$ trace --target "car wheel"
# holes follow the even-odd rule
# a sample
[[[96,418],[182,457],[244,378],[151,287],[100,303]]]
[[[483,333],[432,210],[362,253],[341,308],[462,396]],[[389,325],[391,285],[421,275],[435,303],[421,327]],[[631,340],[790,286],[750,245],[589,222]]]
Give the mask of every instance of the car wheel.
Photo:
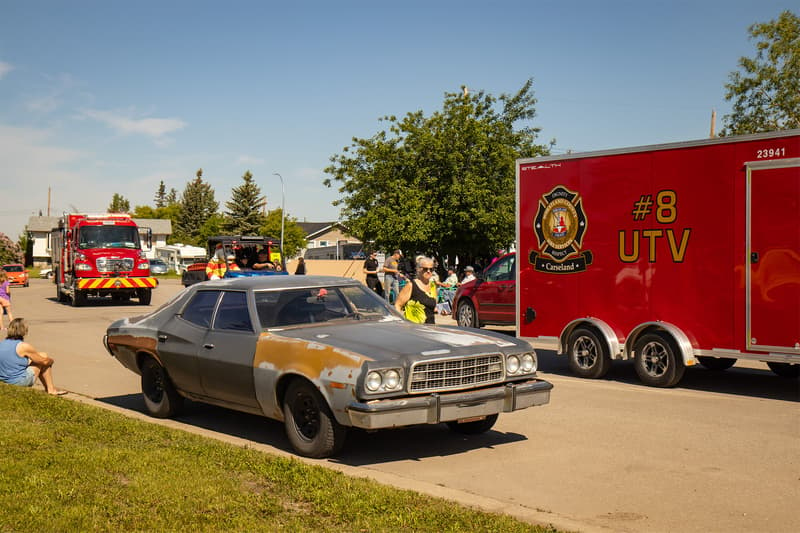
[[[152,289],[137,289],[137,294],[139,301],[140,305],[150,305],[152,296]]]
[[[459,302],[457,310],[457,322],[459,326],[464,327],[477,328],[478,326],[476,312],[474,306],[470,301],[465,300],[460,302]]]
[[[719,371],[723,371],[731,368],[736,363],[737,359],[733,358],[720,358],[705,356],[698,356],[697,358],[700,364],[708,370]]]
[[[685,367],[671,338],[665,334],[656,332],[646,334],[638,339],[634,348],[635,353],[634,360],[635,369],[642,382],[650,386],[661,387],[672,387],[681,379],[685,371]]]
[[[450,430],[460,434],[471,435],[480,434],[489,431],[495,424],[498,418],[498,414],[492,414],[481,420],[460,423],[457,421],[450,421],[446,423]]]
[[[586,328],[576,328],[569,336],[567,350],[569,367],[573,374],[583,378],[595,379],[604,377],[609,371],[611,364],[608,346],[593,329]]]
[[[141,385],[146,408],[150,415],[160,418],[168,418],[178,413],[184,400],[176,391],[164,368],[155,360],[151,357],[147,357],[142,363],[141,372]]]
[[[54,277],[54,273],[53,271],[46,273],[46,278],[49,279],[53,279]]]
[[[297,379],[290,384],[284,397],[283,408],[286,434],[292,446],[298,454],[313,458],[322,458],[331,456],[338,452],[344,444],[347,430],[336,421],[325,400],[312,384],[305,380]]]
[[[793,364],[777,362],[767,362],[768,367],[777,375],[781,377],[791,379],[800,377],[800,364]]]

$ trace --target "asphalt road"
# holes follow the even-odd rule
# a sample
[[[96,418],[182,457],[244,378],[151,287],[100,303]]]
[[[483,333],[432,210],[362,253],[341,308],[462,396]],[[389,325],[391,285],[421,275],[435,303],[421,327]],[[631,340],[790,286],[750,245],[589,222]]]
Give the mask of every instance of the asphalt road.
[[[678,388],[663,390],[641,386],[630,363],[616,362],[606,380],[582,380],[570,376],[564,358],[540,351],[540,375],[555,384],[549,405],[501,416],[494,429],[483,435],[467,437],[451,433],[442,425],[375,432],[351,431],[343,453],[333,460],[312,462],[384,482],[566,529],[585,531],[711,531],[800,532],[800,381],[780,379],[761,364],[746,364],[720,373],[692,367]],[[35,278],[28,288],[12,289],[14,313],[28,320],[32,330],[27,340],[56,359],[54,374],[57,386],[73,392],[66,396],[145,418],[138,379],[107,354],[101,343],[106,326],[115,319],[151,311],[182,288],[176,280],[167,280],[156,290],[150,307],[101,301],[78,309],[57,302],[52,282]],[[290,453],[281,423],[192,402],[182,416],[168,425],[279,454]]]

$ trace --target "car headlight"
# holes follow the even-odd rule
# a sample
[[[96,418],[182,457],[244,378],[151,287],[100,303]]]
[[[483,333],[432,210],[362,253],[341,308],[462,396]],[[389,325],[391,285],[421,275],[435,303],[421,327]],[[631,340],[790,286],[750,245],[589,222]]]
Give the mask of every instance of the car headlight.
[[[75,266],[75,270],[80,271],[87,271],[92,270],[92,266],[88,264],[84,263],[76,263]]]
[[[535,356],[531,353],[527,353],[522,356],[521,361],[521,370],[526,373],[530,373],[535,371],[537,366]]]
[[[377,393],[396,392],[403,389],[403,385],[402,370],[398,368],[373,370],[368,373],[364,382],[364,385],[368,393]]]
[[[537,368],[537,359],[534,352],[529,352],[522,354],[514,354],[506,357],[506,373],[510,376],[529,374],[536,372]]]
[[[507,356],[506,363],[506,369],[509,374],[516,374],[520,367],[520,362],[519,358],[515,355]]]

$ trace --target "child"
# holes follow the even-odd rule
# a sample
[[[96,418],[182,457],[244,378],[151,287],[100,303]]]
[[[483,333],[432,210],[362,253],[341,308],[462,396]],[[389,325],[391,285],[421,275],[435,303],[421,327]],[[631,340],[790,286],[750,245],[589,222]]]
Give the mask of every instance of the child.
[[[6,271],[0,269],[0,306],[2,306],[3,310],[0,314],[0,330],[5,330],[3,315],[4,313],[8,314],[9,323],[14,319],[11,310],[11,305],[9,289],[10,285]]]

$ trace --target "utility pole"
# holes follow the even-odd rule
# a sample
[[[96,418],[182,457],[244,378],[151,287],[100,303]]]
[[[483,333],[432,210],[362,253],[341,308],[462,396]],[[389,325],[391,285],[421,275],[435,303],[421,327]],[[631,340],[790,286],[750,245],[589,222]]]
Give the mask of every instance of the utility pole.
[[[714,138],[715,136],[716,111],[716,110],[712,108],[711,118],[710,133],[710,138]]]

